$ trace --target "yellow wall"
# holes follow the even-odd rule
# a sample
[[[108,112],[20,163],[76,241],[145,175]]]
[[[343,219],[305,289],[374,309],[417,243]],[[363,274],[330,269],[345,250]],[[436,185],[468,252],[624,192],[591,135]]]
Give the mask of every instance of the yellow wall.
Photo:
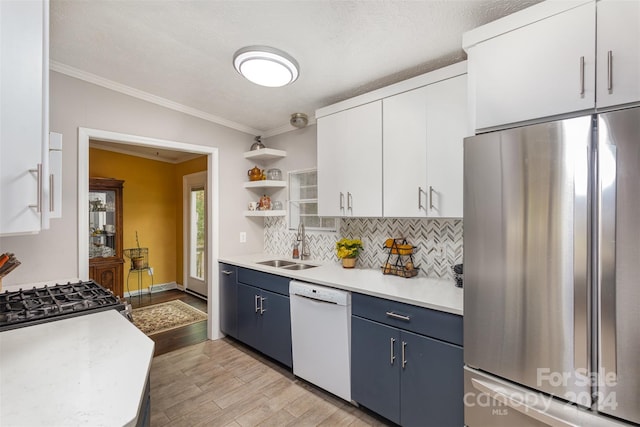
[[[182,182],[182,173],[201,166],[202,158],[179,165],[91,148],[89,154],[89,176],[94,177],[106,177],[124,180],[123,201],[123,248],[136,248],[135,234],[137,230],[140,246],[149,248],[149,266],[153,268],[155,284],[175,282],[182,283],[182,185],[176,187],[176,180]],[[123,284],[127,293],[127,277],[131,262],[125,258]],[[132,274],[128,284],[131,291],[137,290],[137,274]],[[143,289],[150,285],[150,277],[143,275]],[[204,170],[206,170],[206,157],[204,157]]]

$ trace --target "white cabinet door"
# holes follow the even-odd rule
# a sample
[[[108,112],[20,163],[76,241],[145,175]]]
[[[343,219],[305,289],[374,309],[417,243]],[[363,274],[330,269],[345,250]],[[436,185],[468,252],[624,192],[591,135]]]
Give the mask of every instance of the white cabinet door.
[[[461,218],[463,214],[463,138],[470,135],[467,129],[467,78],[465,74],[427,86],[427,106],[426,115],[427,119],[426,134],[427,145],[426,162],[427,182],[425,206],[429,217]]]
[[[427,129],[428,119],[427,115],[428,93],[427,86],[383,99],[383,194],[384,204],[383,213],[385,217],[423,217],[427,215],[426,193],[427,189],[427,146],[428,134]]]
[[[346,133],[349,125],[348,120],[348,115],[341,112],[317,119],[317,150],[318,156],[317,160],[318,200],[318,216],[337,217],[345,215],[346,196],[343,192],[344,176],[343,177],[344,168],[348,166],[343,162],[344,158],[343,150],[347,140]]]
[[[640,1],[616,0],[602,0],[597,3],[597,104],[598,108],[640,101]]]
[[[318,119],[318,208],[320,216],[339,216],[378,217],[382,216],[382,101],[376,101]]]
[[[48,133],[48,77],[48,2],[4,0],[0,2],[0,189],[0,235],[40,232],[42,216],[34,206],[38,205],[43,210],[48,207],[48,144],[45,137]],[[40,163],[41,174],[34,172]],[[47,158],[42,157],[46,151]]]
[[[588,3],[479,43],[469,49],[469,73],[472,80],[471,87],[475,87],[475,129],[483,129],[561,114],[595,108],[595,3]]]

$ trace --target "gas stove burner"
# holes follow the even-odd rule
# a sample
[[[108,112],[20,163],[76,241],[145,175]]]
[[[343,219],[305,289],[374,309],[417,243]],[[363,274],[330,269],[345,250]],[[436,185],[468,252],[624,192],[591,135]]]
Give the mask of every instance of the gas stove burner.
[[[0,293],[0,331],[61,319],[108,309],[115,309],[126,314],[130,311],[125,303],[107,289],[92,281],[60,284],[10,292]]]

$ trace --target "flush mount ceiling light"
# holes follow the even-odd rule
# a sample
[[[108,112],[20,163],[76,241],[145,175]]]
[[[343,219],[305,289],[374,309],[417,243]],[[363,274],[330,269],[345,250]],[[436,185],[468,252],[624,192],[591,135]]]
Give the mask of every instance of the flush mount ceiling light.
[[[284,52],[274,48],[265,46],[250,46],[238,50],[234,55],[234,67],[238,72],[250,81],[259,85],[270,87],[279,87],[284,86],[293,82],[299,77],[298,65],[294,58]]]
[[[302,113],[295,113],[291,115],[290,120],[290,124],[295,127],[297,128],[301,128],[305,127],[308,123],[308,117],[306,114]]]

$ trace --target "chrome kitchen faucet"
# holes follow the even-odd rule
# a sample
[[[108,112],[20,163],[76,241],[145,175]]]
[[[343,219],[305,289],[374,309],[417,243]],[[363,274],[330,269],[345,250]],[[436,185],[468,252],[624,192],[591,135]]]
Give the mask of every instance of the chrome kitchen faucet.
[[[300,254],[300,260],[308,259],[310,255],[309,253],[308,246],[306,240],[306,236],[304,224],[301,221],[298,228],[298,233],[297,240],[301,243]]]

